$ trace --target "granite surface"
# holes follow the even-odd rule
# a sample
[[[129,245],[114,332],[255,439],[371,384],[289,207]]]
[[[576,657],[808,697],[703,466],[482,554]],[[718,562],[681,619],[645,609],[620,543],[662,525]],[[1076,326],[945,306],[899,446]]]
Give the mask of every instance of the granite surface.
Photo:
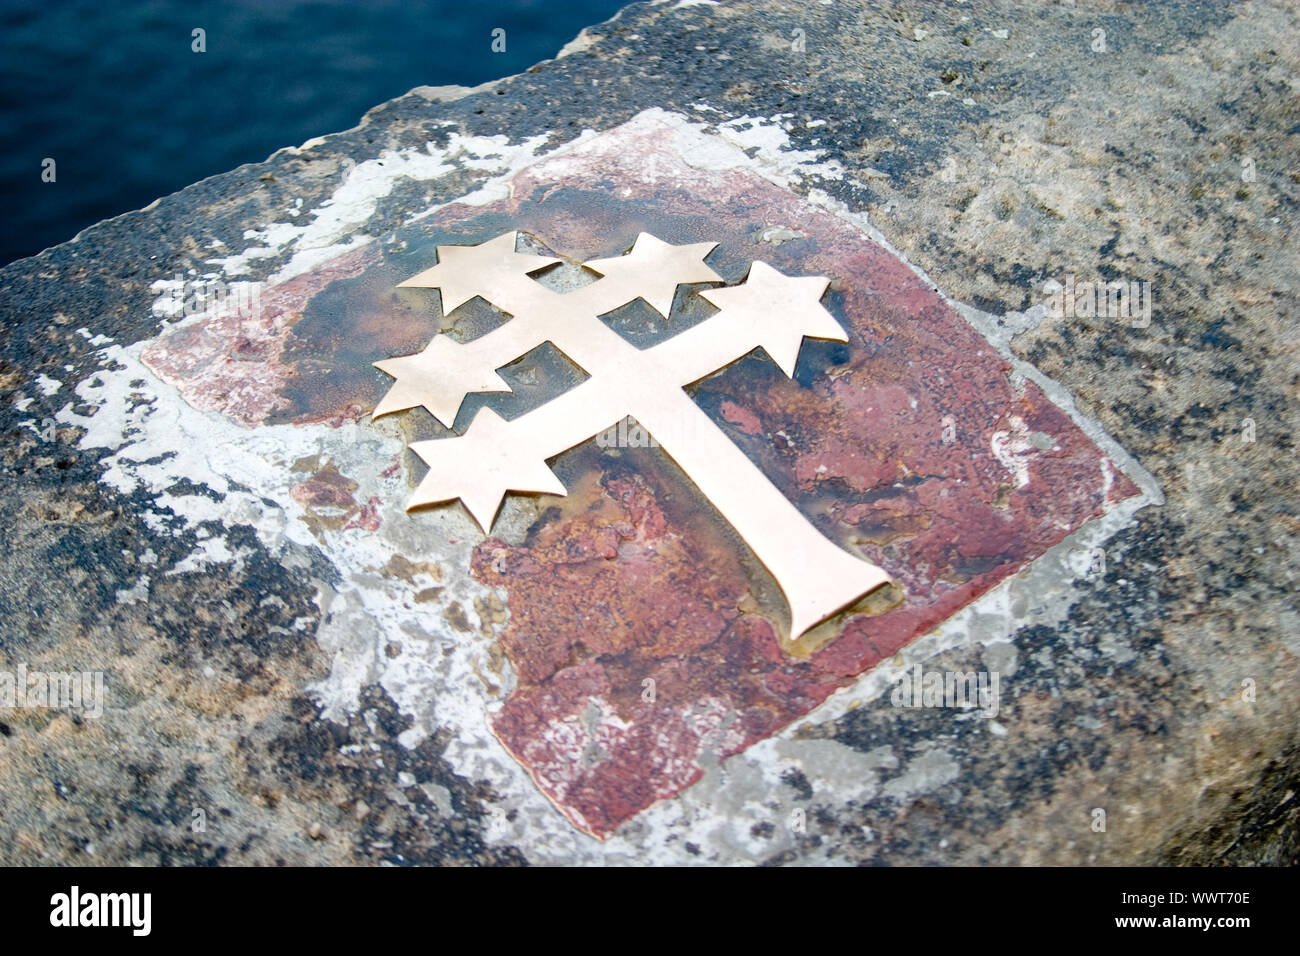
[[[421,88],[369,112],[361,125],[205,181],[0,271],[0,528],[0,670],[104,673],[104,715],[40,706],[0,709],[0,859],[7,863],[275,864],[822,863],[1276,864],[1296,861],[1300,748],[1297,587],[1297,197],[1300,193],[1299,13],[1293,3],[635,4],[526,73],[477,88]],[[598,519],[508,502],[497,556],[454,505],[406,526],[396,519],[414,467],[400,445],[419,424],[368,423],[383,377],[369,370],[369,336],[408,335],[387,354],[419,348],[444,318],[431,306],[400,334],[377,311],[352,330],[330,325],[369,270],[410,262],[440,209],[490,207],[529,166],[648,115],[681,132],[702,167],[742,170],[846,222],[904,259],[1001,359],[1018,394],[1042,394],[1121,467],[1143,496],[1034,551],[1032,562],[799,720],[715,763],[675,796],[617,821],[603,842],[573,828],[494,738],[486,719],[530,674],[518,627],[556,596],[503,578],[510,562],[541,554]],[[895,707],[890,688],[917,663],[927,671],[998,673],[1002,700],[995,720],[948,708]],[[764,422],[802,394],[778,389],[748,413],[746,380],[720,376],[700,396],[755,458],[780,467]],[[1146,283],[1149,318],[1080,307],[1053,315],[1049,281]],[[265,283],[256,321],[195,322],[178,303],[204,281]],[[754,248],[796,257],[800,223],[775,221],[749,238]],[[646,490],[604,481],[583,494],[644,511]],[[604,469],[590,447],[570,454],[574,477]],[[645,457],[650,486],[678,480]]]

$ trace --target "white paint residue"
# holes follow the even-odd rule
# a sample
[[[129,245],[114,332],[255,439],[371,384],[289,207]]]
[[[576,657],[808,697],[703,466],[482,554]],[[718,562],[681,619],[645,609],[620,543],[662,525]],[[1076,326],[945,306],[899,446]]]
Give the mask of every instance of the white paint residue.
[[[119,589],[114,593],[118,604],[133,604],[138,602],[147,601],[149,592],[150,580],[149,576],[143,575],[131,589]]]
[[[83,327],[76,330],[77,333],[87,340],[90,345],[97,347],[109,344],[113,341],[110,337],[99,334],[92,334],[89,329]]]
[[[1013,430],[994,432],[989,440],[992,453],[1002,466],[1014,475],[1016,488],[1024,488],[1030,484],[1029,463],[1028,457],[1036,452],[1037,448],[1029,439],[1029,430],[1021,417],[1013,415],[1008,418]]]
[[[1114,470],[1108,458],[1103,457],[1100,462],[1100,466],[1103,474],[1103,482],[1102,495],[1104,504],[1108,507],[1113,504],[1110,496],[1114,483]]]
[[[429,143],[422,149],[391,151],[353,166],[333,195],[311,211],[311,221],[303,226],[290,222],[272,223],[259,230],[247,230],[244,237],[257,243],[236,255],[208,260],[228,277],[246,275],[254,261],[292,253],[289,263],[266,281],[270,286],[301,274],[345,252],[373,241],[364,229],[383,198],[389,195],[400,179],[432,181],[460,169],[472,169],[499,175],[522,167],[533,158],[549,137],[537,136],[512,145],[506,136],[466,136],[453,131],[445,148]],[[480,197],[457,197],[460,202],[488,202],[496,195]]]
[[[843,168],[838,162],[824,160],[825,152],[820,150],[799,150],[792,147],[784,123],[794,114],[778,114],[770,118],[745,116],[718,125],[715,136],[680,115],[653,109],[640,114],[634,122],[653,119],[677,127],[679,131],[677,150],[690,165],[703,169],[752,168],[771,181],[786,188],[810,178],[838,180],[844,178]]]
[[[121,494],[144,492],[154,501],[142,518],[157,533],[194,532],[197,546],[189,556],[160,574],[187,573],[209,565],[238,564],[247,554],[227,538],[236,525],[253,529],[262,545],[284,565],[307,567],[309,550],[323,554],[339,575],[338,582],[315,581],[323,618],[314,638],[334,658],[329,676],[310,689],[322,703],[326,717],[342,721],[357,708],[361,685],[378,682],[414,724],[399,737],[403,745],[415,748],[434,726],[453,731],[446,755],[461,774],[523,798],[517,824],[536,833],[558,828],[570,850],[588,840],[563,821],[487,728],[486,715],[514,688],[510,669],[495,675],[491,631],[457,631],[448,622],[447,607],[458,604],[471,624],[479,623],[475,605],[494,596],[468,574],[472,551],[483,535],[458,507],[408,516],[403,507],[410,490],[400,469],[385,477],[405,446],[396,424],[280,425],[246,429],[218,414],[196,410],[141,363],[146,341],[126,347],[114,345],[100,350],[102,367],[75,387],[77,402],[96,407],[95,415],[78,415],[70,401],[55,415],[60,423],[86,429],[79,447],[102,450],[103,482]],[[292,469],[293,462],[314,455],[357,482],[356,501],[379,500],[380,530],[355,528],[312,535],[305,508],[293,499],[292,486],[310,476]],[[513,499],[504,506],[497,531],[517,535],[536,518],[536,511]],[[394,554],[437,570],[399,578],[382,570]],[[148,598],[143,580],[117,596],[126,603]],[[421,603],[415,596],[436,583],[444,589],[438,601]],[[182,477],[202,491],[182,494],[173,490]],[[141,563],[158,564],[150,549],[138,557]],[[496,680],[495,695],[480,674]]]
[[[885,796],[904,802],[915,795],[928,793],[957,779],[961,770],[960,764],[945,750],[935,749],[926,752],[913,759],[902,774],[886,783],[882,791]]]

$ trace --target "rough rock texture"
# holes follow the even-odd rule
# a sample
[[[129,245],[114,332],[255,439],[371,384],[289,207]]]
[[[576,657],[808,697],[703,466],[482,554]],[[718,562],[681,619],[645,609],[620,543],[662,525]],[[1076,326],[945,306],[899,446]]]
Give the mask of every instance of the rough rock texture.
[[[370,111],[362,125],[201,183],[0,272],[0,466],[6,559],[0,569],[0,669],[105,672],[106,714],[29,707],[0,711],[0,858],[6,862],[275,863],[767,862],[772,863],[1294,863],[1300,766],[1297,581],[1297,198],[1300,194],[1297,11],[1290,3],[1005,4],[975,3],[636,5],[570,43],[563,57],[475,91],[424,88]],[[1113,458],[1129,453],[1149,482],[1144,507],[1100,519],[793,726],[729,759],[599,843],[569,827],[489,734],[485,716],[520,686],[517,614],[502,567],[554,544],[557,524],[527,504],[508,504],[500,544],[480,547],[463,515],[449,508],[409,526],[398,522],[412,464],[401,440],[418,422],[370,426],[367,414],[382,384],[369,355],[417,350],[444,318],[380,296],[376,269],[398,274],[421,250],[405,245],[432,207],[473,196],[477,206],[501,199],[503,177],[590,131],[607,131],[655,107],[746,158],[770,181],[871,226],[956,304],[1020,377],[1075,413]],[[998,672],[1002,703],[995,721],[954,710],[892,707],[890,685],[917,661],[928,671]],[[1149,323],[1103,314],[1046,315],[1045,282],[1149,281],[1155,305]],[[257,318],[177,319],[170,294],[203,278],[268,281]],[[718,415],[743,436],[768,432],[752,394],[724,376],[710,382]],[[798,243],[798,223],[779,222],[754,244]],[[377,303],[342,330],[336,301]],[[1071,554],[1097,547],[1104,560],[1079,574]],[[574,475],[592,472],[590,447],[564,462]],[[457,329],[469,335],[496,320],[480,310]]]

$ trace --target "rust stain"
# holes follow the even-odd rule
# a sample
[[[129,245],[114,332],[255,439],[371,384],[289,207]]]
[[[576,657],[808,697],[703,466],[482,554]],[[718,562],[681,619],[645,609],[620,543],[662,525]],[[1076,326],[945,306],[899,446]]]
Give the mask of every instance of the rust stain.
[[[414,562],[400,554],[393,554],[381,570],[384,574],[404,580],[411,584],[416,584],[416,576],[426,575],[434,581],[440,583],[443,579],[443,570],[439,564],[428,562]]]
[[[318,539],[324,531],[359,529],[373,532],[379,528],[381,521],[378,511],[380,500],[372,495],[364,504],[358,502],[353,495],[358,486],[356,481],[340,473],[331,461],[321,465],[315,456],[294,462],[293,471],[313,471],[312,477],[291,486],[289,495],[304,507],[306,525]]]

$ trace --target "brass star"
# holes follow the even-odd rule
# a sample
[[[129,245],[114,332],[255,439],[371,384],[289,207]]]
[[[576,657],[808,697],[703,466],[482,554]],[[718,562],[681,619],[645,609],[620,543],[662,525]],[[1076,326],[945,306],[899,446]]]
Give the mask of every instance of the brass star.
[[[744,285],[702,291],[700,296],[731,315],[739,314],[755,331],[754,337],[788,377],[793,377],[804,336],[848,342],[847,336],[831,314],[819,301],[830,282],[826,277],[789,277],[760,261],[754,261]]]
[[[507,283],[556,263],[560,259],[515,252],[517,233],[512,230],[494,239],[476,246],[437,246],[438,264],[399,284],[397,288],[436,288],[440,290],[443,312],[445,316],[477,294],[492,302],[492,294],[499,283]]]
[[[490,409],[481,408],[465,435],[455,438],[413,442],[409,447],[431,467],[406,506],[408,511],[418,506],[449,501],[459,498],[485,533],[489,532],[506,492],[567,494],[565,487],[546,464],[544,458],[535,455],[502,418]]]
[[[444,427],[451,428],[465,394],[473,392],[508,392],[512,389],[494,370],[476,367],[474,363],[463,361],[458,351],[463,347],[444,335],[436,335],[422,352],[412,355],[386,359],[373,364],[394,378],[395,382],[373,411],[372,420],[386,414],[423,405]]]
[[[675,246],[642,231],[637,237],[631,250],[625,255],[585,262],[584,266],[604,276],[601,283],[609,283],[628,292],[622,302],[629,302],[639,297],[663,316],[669,317],[677,285],[681,284],[725,281],[702,260],[717,246],[716,241]],[[606,301],[612,301],[619,296],[602,297]]]

